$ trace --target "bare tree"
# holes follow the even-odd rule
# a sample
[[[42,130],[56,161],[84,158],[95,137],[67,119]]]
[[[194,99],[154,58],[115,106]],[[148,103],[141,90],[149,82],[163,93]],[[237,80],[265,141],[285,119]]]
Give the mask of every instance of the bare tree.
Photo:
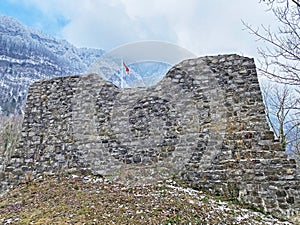
[[[295,92],[290,88],[286,85],[272,84],[268,83],[262,85],[262,91],[264,100],[266,104],[266,112],[268,121],[276,137],[280,141],[282,148],[287,149],[296,156],[299,151],[300,133],[300,128],[299,130],[300,122],[299,112],[297,109],[299,106],[299,102],[295,96]]]
[[[262,25],[261,27],[255,28],[244,22],[244,26],[254,35],[260,40],[264,42],[265,47],[257,49],[260,56],[259,60],[261,65],[259,69],[261,73],[282,83],[293,85],[300,85],[300,0],[263,0],[269,6],[269,10],[273,12],[279,23],[277,30],[272,30],[270,26]]]

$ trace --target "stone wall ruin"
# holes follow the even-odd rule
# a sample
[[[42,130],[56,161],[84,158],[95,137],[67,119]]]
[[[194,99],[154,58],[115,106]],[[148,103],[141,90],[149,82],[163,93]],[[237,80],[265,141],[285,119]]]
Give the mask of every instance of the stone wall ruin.
[[[63,77],[34,83],[30,88],[26,106],[20,146],[12,156],[11,163],[0,173],[1,191],[23,180],[28,172],[34,176],[44,173],[57,173],[61,171],[79,171],[102,175],[121,181],[145,182],[172,177],[176,177],[185,181],[195,188],[205,189],[213,194],[233,198],[279,217],[294,220],[299,217],[300,202],[299,195],[299,172],[294,159],[288,159],[284,151],[274,137],[267,124],[264,106],[253,59],[236,55],[219,55],[186,60],[173,67],[157,85],[148,88],[120,89],[95,74],[80,76]]]

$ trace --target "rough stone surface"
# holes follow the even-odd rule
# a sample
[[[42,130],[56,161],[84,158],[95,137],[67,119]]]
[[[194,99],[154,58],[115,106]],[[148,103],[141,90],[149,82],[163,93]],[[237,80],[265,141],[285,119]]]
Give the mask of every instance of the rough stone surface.
[[[235,55],[221,55],[187,60],[173,67],[161,82],[149,88],[121,89],[95,75],[63,77],[34,83],[29,90],[20,146],[12,156],[11,164],[0,172],[1,188],[2,192],[11,186],[29,179],[43,173],[55,173],[68,171],[87,172],[108,176],[120,181],[149,182],[174,176],[188,182],[194,187],[207,190],[216,195],[226,196],[261,209],[276,216],[296,221],[299,216],[300,201],[299,196],[299,175],[295,160],[289,159],[274,137],[267,124],[264,106],[253,59]]]

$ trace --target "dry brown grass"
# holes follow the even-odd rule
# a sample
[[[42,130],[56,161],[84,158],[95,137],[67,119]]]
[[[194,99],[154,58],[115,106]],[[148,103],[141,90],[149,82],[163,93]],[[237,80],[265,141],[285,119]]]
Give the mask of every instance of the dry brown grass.
[[[243,209],[239,206],[226,202],[222,202],[212,198],[198,191],[186,188],[182,188],[171,182],[160,182],[150,185],[128,186],[111,182],[104,179],[96,178],[91,176],[75,175],[70,175],[66,176],[54,176],[41,178],[29,184],[20,186],[6,194],[0,197],[0,224],[7,224],[119,224],[287,224],[266,216],[262,214]]]

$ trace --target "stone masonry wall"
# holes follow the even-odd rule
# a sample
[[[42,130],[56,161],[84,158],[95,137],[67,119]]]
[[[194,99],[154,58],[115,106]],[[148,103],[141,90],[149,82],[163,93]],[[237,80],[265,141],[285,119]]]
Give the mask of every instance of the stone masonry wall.
[[[96,75],[74,76],[53,79],[34,83],[30,88],[26,106],[22,137],[20,146],[12,156],[11,163],[0,172],[1,191],[7,190],[11,186],[45,173],[75,172],[85,172],[107,176],[120,181],[133,182],[145,182],[172,177],[178,177],[196,188],[204,189],[215,195],[226,196],[254,206],[279,217],[286,218],[296,221],[299,216],[300,203],[299,192],[299,172],[294,159],[288,159],[285,153],[269,128],[266,120],[262,98],[253,59],[235,55],[220,55],[186,60],[173,67],[161,82],[150,88],[120,89]]]

